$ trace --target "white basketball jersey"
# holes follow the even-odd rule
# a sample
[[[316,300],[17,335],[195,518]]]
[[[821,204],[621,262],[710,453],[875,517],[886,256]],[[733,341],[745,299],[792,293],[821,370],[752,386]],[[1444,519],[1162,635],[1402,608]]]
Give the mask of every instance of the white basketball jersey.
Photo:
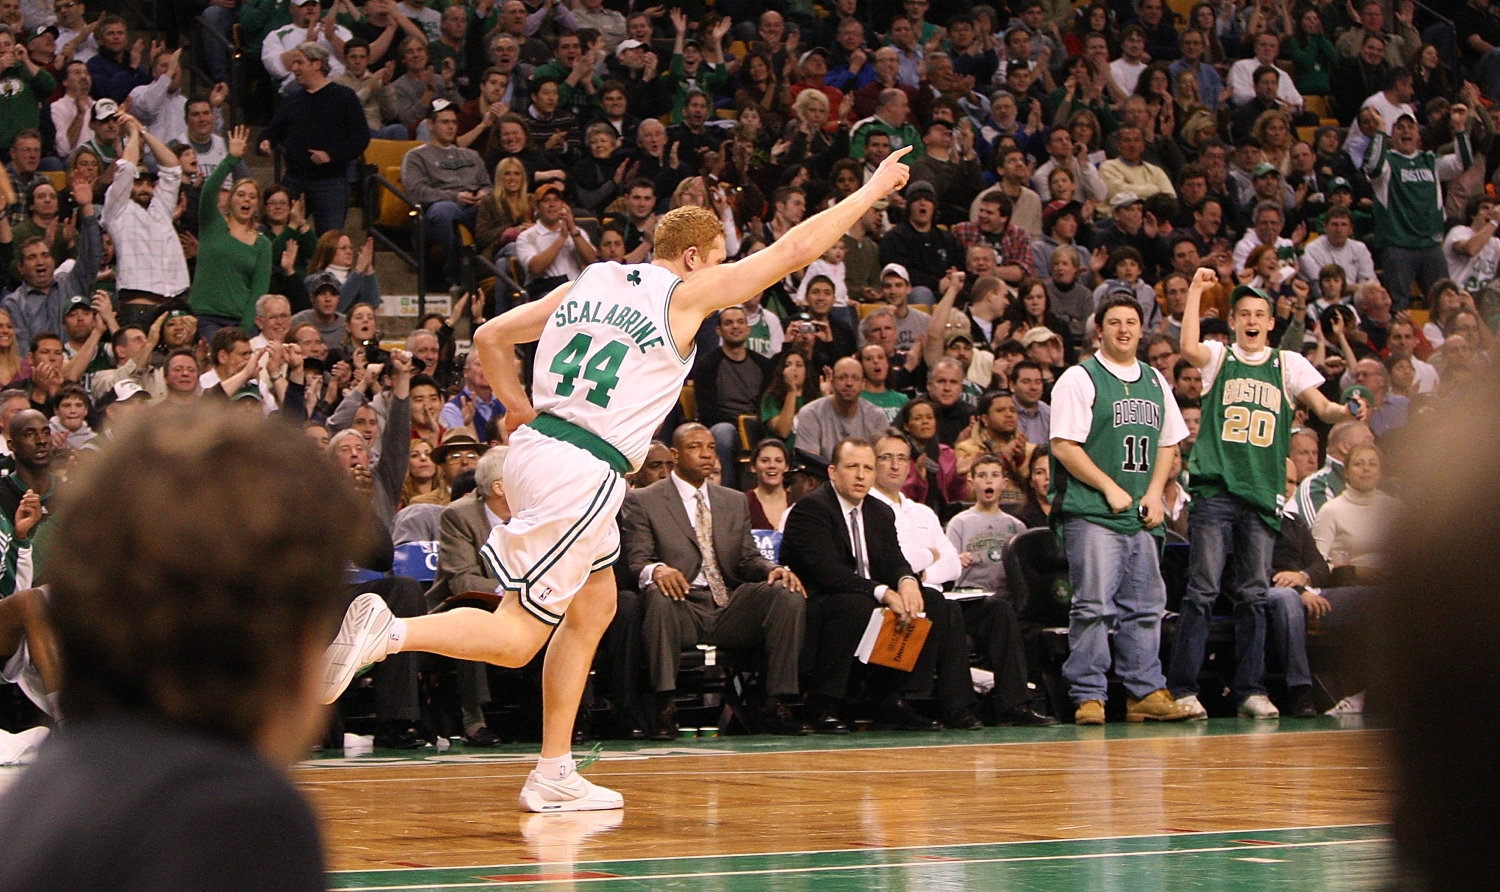
[[[669,330],[668,305],[680,278],[664,268],[648,264],[630,265],[605,262],[589,265],[575,281],[539,339],[533,372],[533,401],[537,411],[550,413],[593,433],[620,450],[635,471],[643,463],[653,435],[678,398],[695,353],[681,358]]]

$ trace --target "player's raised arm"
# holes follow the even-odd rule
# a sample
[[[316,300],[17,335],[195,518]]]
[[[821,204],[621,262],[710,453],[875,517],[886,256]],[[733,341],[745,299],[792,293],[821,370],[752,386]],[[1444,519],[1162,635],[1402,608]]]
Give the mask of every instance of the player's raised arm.
[[[515,345],[534,342],[539,339],[549,319],[569,291],[572,283],[563,283],[544,298],[512,309],[484,323],[473,336],[474,349],[478,350],[482,369],[494,393],[506,408],[506,428],[511,431],[533,419],[536,415],[515,368],[514,353]]]
[[[833,206],[803,221],[765,249],[739,261],[707,269],[696,274],[674,292],[673,309],[694,314],[699,320],[720,309],[742,303],[765,290],[791,272],[805,267],[818,258],[845,234],[875,202],[904,187],[909,177],[909,168],[899,160],[912,150],[906,147],[887,157],[867,183],[858,190]]]

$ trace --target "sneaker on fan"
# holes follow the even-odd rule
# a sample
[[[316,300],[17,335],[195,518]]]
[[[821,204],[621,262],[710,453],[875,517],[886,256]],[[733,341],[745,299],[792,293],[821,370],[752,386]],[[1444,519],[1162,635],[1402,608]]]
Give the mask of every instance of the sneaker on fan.
[[[337,700],[363,668],[385,659],[389,652],[391,629],[395,618],[382,599],[373,593],[365,593],[356,597],[347,610],[336,637],[325,652],[322,703],[331,704]]]
[[[1180,710],[1187,711],[1187,720],[1207,720],[1208,714],[1195,694],[1190,694],[1183,697],[1174,698],[1176,705]]]
[[[1344,698],[1323,714],[1330,716],[1363,715],[1365,696],[1363,691]]]
[[[563,780],[555,780],[544,777],[533,769],[520,794],[520,804],[528,811],[541,813],[608,810],[623,808],[623,797],[616,791],[594,784],[583,778],[575,771]]]
[[[1247,697],[1240,704],[1238,708],[1238,715],[1243,718],[1266,719],[1276,719],[1280,717],[1279,711],[1265,694],[1256,694]]]

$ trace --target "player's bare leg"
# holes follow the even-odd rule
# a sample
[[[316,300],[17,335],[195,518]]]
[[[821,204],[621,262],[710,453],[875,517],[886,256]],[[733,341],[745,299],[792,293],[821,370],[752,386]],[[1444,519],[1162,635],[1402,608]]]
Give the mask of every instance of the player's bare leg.
[[[541,756],[545,759],[565,757],[570,751],[575,720],[596,650],[616,611],[617,593],[612,568],[593,572],[571,603],[568,611],[548,646],[543,673],[543,735]]]
[[[9,655],[15,653],[23,637],[27,644],[30,659],[49,694],[57,692],[61,679],[60,662],[51,628],[45,617],[46,597],[40,588],[19,591],[0,600],[0,654]]]
[[[526,665],[546,643],[554,628],[539,621],[522,607],[516,593],[508,591],[495,612],[474,608],[457,608],[441,613],[406,619],[406,639],[401,650],[427,652],[464,660],[486,662],[499,666],[514,668]]]

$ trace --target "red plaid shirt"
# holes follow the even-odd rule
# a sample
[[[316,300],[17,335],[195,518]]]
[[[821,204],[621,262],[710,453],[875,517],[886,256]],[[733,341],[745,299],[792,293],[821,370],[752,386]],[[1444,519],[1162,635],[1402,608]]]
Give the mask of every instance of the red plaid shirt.
[[[955,238],[965,249],[978,244],[987,244],[995,248],[999,255],[999,266],[1019,265],[1026,277],[1034,275],[1033,257],[1030,238],[1025,230],[1007,222],[1007,228],[997,241],[989,237],[979,229],[978,224],[973,222],[962,222],[953,227],[952,233]]]

